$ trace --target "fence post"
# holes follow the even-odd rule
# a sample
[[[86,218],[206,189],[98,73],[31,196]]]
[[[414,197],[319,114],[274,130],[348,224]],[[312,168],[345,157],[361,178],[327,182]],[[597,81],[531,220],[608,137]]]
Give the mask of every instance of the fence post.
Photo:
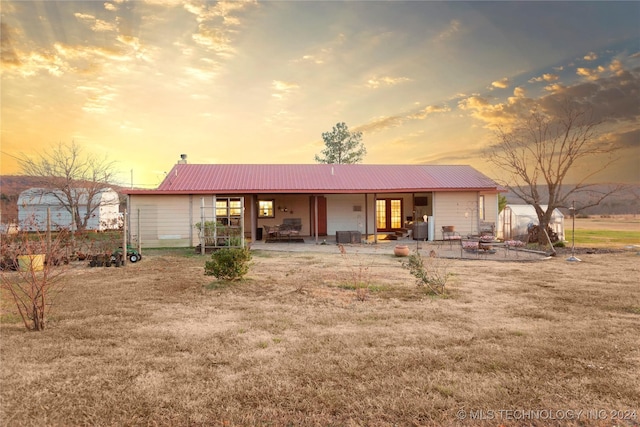
[[[122,253],[123,257],[122,262],[122,266],[126,266],[127,254],[127,209],[125,208],[123,213],[124,217],[123,226],[123,248]]]

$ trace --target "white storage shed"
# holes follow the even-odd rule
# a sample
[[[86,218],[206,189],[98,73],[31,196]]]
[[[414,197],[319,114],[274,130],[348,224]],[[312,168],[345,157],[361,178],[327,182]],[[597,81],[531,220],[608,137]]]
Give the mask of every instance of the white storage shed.
[[[70,213],[59,200],[65,200],[61,191],[42,188],[31,188],[20,193],[18,200],[18,220],[22,230],[42,230],[46,229],[47,207],[50,211],[52,228],[72,228],[72,218]],[[119,228],[122,224],[122,219],[119,212],[119,197],[117,192],[110,188],[103,188],[93,198],[93,206],[97,206],[87,224],[87,230],[102,231]],[[88,208],[87,191],[81,188],[75,189],[78,193],[80,217],[84,217]]]
[[[498,219],[497,238],[507,240],[517,240],[526,241],[528,234],[528,227],[531,225],[538,225],[538,218],[535,209],[532,205],[518,204],[508,204],[499,214]],[[565,240],[564,229],[564,215],[558,209],[554,209],[549,225],[553,231],[557,233],[558,237],[561,241]],[[548,208],[544,204],[543,209]]]

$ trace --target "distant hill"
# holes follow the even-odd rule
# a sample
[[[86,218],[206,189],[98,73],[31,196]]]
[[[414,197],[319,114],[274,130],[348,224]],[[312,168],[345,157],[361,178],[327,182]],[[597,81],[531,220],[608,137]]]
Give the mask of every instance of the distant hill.
[[[586,205],[593,196],[588,193],[581,193],[570,199],[574,201],[576,208],[580,214],[593,215],[609,215],[632,214],[636,215],[640,214],[640,185],[629,185],[621,191],[613,195],[608,197],[598,205],[593,207],[582,209],[582,206]],[[523,204],[522,200],[510,192],[505,194],[508,203],[515,204]],[[614,186],[606,183],[592,187],[595,192],[603,192]],[[546,188],[541,186],[539,189],[540,194],[546,194]],[[569,209],[560,209],[567,215]]]
[[[18,216],[18,210],[17,201],[21,192],[30,188],[39,186],[39,178],[22,175],[2,175],[0,178],[0,223],[6,223],[17,222]],[[120,194],[122,187],[111,185],[110,187]]]

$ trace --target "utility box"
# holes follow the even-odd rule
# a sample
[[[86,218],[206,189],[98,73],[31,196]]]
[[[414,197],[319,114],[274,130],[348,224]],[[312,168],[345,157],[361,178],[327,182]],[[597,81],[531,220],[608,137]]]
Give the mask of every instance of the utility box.
[[[362,240],[361,231],[336,231],[336,242],[339,244],[345,244],[349,243],[356,244],[360,244]]]

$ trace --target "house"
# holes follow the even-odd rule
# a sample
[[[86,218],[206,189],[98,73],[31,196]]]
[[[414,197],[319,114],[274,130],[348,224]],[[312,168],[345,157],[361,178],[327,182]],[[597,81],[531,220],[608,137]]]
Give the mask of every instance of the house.
[[[508,204],[499,215],[498,220],[497,237],[506,240],[516,240],[527,241],[529,226],[539,224],[538,218],[534,206],[526,204]],[[564,216],[559,209],[554,209],[549,226],[558,236],[559,240],[563,241],[565,237],[564,232]],[[544,210],[548,209],[546,205],[541,206]]]
[[[30,188],[20,193],[18,200],[18,220],[21,230],[46,230],[47,208],[49,211],[52,228],[72,228],[72,215],[60,200],[65,200],[62,191],[43,188]],[[119,211],[119,194],[111,188],[104,188],[95,194],[91,206],[97,206],[89,219],[86,229],[100,231],[119,228],[122,221]],[[78,200],[80,216],[84,217],[88,208],[88,199],[85,188],[74,189],[74,198]]]
[[[187,247],[200,245],[199,227],[204,223],[223,220],[225,224],[235,221],[244,236],[253,241],[262,239],[264,226],[275,226],[289,221],[300,225],[300,235],[318,240],[344,231],[377,241],[378,234],[410,230],[415,223],[428,219],[430,232],[419,238],[439,239],[441,227],[453,225],[461,235],[476,234],[483,223],[497,224],[499,185],[470,166],[412,165],[310,164],[187,164],[184,155],[155,190],[125,189],[124,193],[128,195],[128,228],[132,241],[138,241],[141,247]]]

